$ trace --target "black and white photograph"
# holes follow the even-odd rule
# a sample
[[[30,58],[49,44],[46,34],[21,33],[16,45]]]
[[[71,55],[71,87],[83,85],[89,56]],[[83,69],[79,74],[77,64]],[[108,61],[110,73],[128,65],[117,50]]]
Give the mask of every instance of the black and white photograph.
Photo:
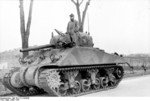
[[[150,99],[150,0],[0,0],[0,101],[10,101],[33,100],[37,101],[46,100],[57,100],[52,98],[64,97],[70,99],[62,99],[65,100],[70,100],[75,97],[77,98],[86,98],[88,101],[98,97],[99,100],[106,100],[102,98],[115,98],[124,97],[119,99],[120,101],[124,98],[134,97],[136,101],[140,99],[137,97]],[[110,101],[112,99],[106,99]],[[59,98],[58,101],[62,100]]]

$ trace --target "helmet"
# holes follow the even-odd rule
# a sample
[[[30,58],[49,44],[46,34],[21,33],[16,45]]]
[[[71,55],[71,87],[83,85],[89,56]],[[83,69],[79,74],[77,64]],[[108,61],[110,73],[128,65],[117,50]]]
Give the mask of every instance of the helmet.
[[[74,14],[72,13],[71,12],[70,17],[74,17]]]

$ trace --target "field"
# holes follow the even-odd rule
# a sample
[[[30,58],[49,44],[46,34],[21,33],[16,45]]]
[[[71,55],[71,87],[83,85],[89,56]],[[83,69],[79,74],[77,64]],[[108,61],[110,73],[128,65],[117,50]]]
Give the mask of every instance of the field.
[[[16,49],[12,51],[8,51],[0,53],[0,64],[7,63],[7,68],[3,69],[0,68],[0,95],[4,95],[8,93],[11,93],[11,91],[10,91],[2,85],[2,81],[3,75],[7,72],[9,72],[9,70],[20,67],[20,65],[18,61],[21,56],[20,51],[19,53],[19,49]],[[135,69],[128,68],[130,67],[125,67],[124,70],[125,68],[125,73],[124,78],[137,76],[148,75],[150,74],[150,67],[146,67],[146,71],[144,71],[144,69],[140,66],[136,67],[133,68]],[[150,60],[150,57],[149,58]]]

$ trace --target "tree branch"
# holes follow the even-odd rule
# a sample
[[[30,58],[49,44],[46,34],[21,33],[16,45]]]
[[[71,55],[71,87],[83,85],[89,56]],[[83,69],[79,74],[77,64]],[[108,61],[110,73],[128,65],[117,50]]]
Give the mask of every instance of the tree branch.
[[[77,12],[79,24],[81,27],[81,17],[79,5],[76,5]]]
[[[86,13],[87,10],[91,0],[88,0],[86,3],[86,5],[82,15],[82,23],[84,23],[84,21]]]
[[[26,28],[26,32],[27,38],[29,36],[30,32],[31,21],[32,15],[32,10],[33,4],[33,0],[30,1],[30,6],[29,11],[28,20]]]
[[[83,26],[81,26],[83,30],[84,24],[84,23],[86,12],[88,8],[89,4],[90,6],[90,1],[92,0],[88,0],[86,3],[86,5],[82,15],[82,24],[81,25]]]
[[[77,4],[74,0],[70,0],[76,5]]]
[[[79,8],[80,4],[79,6],[79,0],[76,0],[76,3],[74,0],[70,0],[75,4],[77,11],[78,18],[79,24],[80,26],[81,24],[81,19],[80,10],[80,6]]]
[[[83,2],[83,0],[79,3],[80,6]]]
[[[21,35],[22,39],[23,39],[25,32],[25,24],[24,13],[23,0],[19,0],[20,6],[19,4],[20,12],[20,27]]]

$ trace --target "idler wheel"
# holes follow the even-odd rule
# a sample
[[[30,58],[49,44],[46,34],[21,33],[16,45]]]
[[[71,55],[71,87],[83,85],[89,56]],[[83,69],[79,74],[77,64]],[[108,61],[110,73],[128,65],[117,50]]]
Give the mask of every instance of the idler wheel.
[[[122,77],[122,73],[121,69],[117,68],[116,71],[117,77],[120,78]]]
[[[92,85],[92,87],[95,91],[96,90],[100,88],[100,80],[97,78],[96,77],[95,84]]]
[[[81,85],[83,93],[85,91],[89,91],[91,84],[90,80],[83,79],[82,81],[81,79]]]
[[[72,88],[73,94],[76,94],[80,92],[81,90],[81,85],[79,81],[75,81],[74,87]]]
[[[20,79],[19,72],[14,72],[13,75],[12,75],[10,80],[13,87],[19,88],[23,87],[23,85]]]
[[[101,85],[102,88],[104,88],[108,87],[108,77],[107,76],[105,77],[100,77]]]

